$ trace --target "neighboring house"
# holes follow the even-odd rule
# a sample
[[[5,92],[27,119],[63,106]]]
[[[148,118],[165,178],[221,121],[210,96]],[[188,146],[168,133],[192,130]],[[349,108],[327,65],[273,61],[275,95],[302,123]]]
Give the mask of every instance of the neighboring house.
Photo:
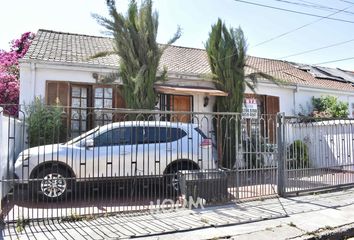
[[[39,30],[28,51],[20,63],[20,104],[30,104],[36,96],[42,96],[48,105],[58,102],[64,106],[72,107],[68,120],[71,131],[77,134],[94,126],[98,120],[105,122],[112,121],[109,117],[104,119],[100,112],[89,114],[89,110],[81,109],[86,107],[105,108],[124,108],[124,100],[119,93],[122,82],[118,79],[113,84],[107,84],[103,81],[105,76],[117,70],[119,65],[119,57],[114,55],[93,59],[89,58],[99,52],[113,50],[113,38],[100,37],[43,30]],[[257,95],[247,90],[246,101],[256,106],[260,113],[274,114],[280,111],[288,115],[294,115],[301,111],[301,107],[306,108],[312,96],[333,95],[350,104],[352,118],[354,109],[354,97],[353,74],[349,72],[338,70],[341,74],[340,79],[320,76],[301,66],[282,61],[248,56],[247,63],[246,74],[255,71],[261,71],[281,80],[284,84],[279,86],[265,79],[260,79],[256,91]],[[155,84],[155,89],[159,94],[159,101],[157,108],[163,110],[207,112],[212,112],[216,96],[227,97],[228,93],[215,88],[213,82],[207,79],[210,69],[206,52],[202,49],[172,46],[166,49],[161,59],[159,68],[162,72],[163,66],[167,67],[168,73],[167,81]],[[190,118],[183,118],[185,122]]]

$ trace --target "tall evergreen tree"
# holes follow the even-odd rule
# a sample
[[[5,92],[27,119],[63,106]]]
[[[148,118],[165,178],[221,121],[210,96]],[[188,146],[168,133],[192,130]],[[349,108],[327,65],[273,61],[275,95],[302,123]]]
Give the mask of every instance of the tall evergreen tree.
[[[224,167],[232,168],[236,160],[236,154],[238,150],[240,140],[241,124],[240,114],[242,110],[244,98],[244,93],[247,85],[253,92],[257,83],[257,77],[262,77],[268,79],[277,84],[282,82],[267,74],[261,72],[256,69],[250,74],[245,77],[246,55],[247,46],[245,38],[241,28],[232,28],[228,29],[221,19],[218,19],[217,23],[213,25],[205,46],[214,81],[216,82],[219,88],[229,93],[228,97],[217,97],[216,102],[216,112],[227,112],[240,113],[235,116],[224,116],[216,122],[215,127],[217,131],[217,137],[219,148],[222,148],[222,163]],[[247,82],[246,77],[251,80]]]
[[[222,23],[221,19],[218,19],[217,23],[213,25],[207,41],[205,45],[211,69],[212,72],[219,86],[218,87],[228,92],[230,96],[226,97],[218,97],[216,101],[216,109],[220,112],[232,112],[241,113],[245,88],[247,84],[252,89],[254,89],[254,84],[245,81],[245,74],[244,70],[246,58],[246,43],[243,32],[241,28],[234,29],[234,28],[227,29],[224,23]]]
[[[156,40],[158,29],[158,13],[152,10],[152,0],[144,0],[139,8],[135,0],[130,1],[129,7],[126,15],[117,12],[116,5],[114,0],[105,0],[109,11],[110,19],[96,14],[92,15],[114,38],[114,52],[101,52],[92,57],[99,57],[117,53],[120,59],[120,65],[118,73],[123,82],[122,94],[128,108],[137,109],[153,109],[155,106],[157,95],[154,90],[153,86],[157,79],[157,74],[159,62],[163,52],[168,46],[176,41],[180,37],[181,33],[179,26],[174,36],[170,39],[166,45],[159,45]]]

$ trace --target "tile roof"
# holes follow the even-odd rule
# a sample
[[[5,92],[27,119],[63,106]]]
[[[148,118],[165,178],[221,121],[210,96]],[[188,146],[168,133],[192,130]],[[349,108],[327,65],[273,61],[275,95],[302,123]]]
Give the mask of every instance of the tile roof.
[[[91,36],[79,34],[66,33],[40,29],[23,59],[23,61],[29,61],[33,60],[71,64],[80,64],[104,67],[117,67],[119,63],[119,56],[113,55],[92,59],[90,57],[100,52],[113,50],[113,39],[105,37]],[[323,79],[317,78],[309,72],[302,70],[293,64],[285,61],[248,56],[247,61],[246,74],[257,71],[261,71],[268,74],[289,84],[297,84],[302,86],[306,86],[349,91],[354,91],[354,86],[350,83],[336,81],[332,79]],[[161,70],[165,65],[169,72],[184,74],[201,75],[211,73],[206,52],[202,49],[174,46],[169,46],[165,51],[161,58],[159,66]]]

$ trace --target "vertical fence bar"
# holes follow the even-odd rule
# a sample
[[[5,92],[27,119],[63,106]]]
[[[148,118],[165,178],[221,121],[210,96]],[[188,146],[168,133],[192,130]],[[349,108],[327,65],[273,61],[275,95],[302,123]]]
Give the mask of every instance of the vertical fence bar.
[[[284,196],[285,194],[285,173],[284,175],[286,165],[285,150],[285,129],[285,122],[284,113],[278,113],[277,116],[277,137],[278,157],[278,179],[277,183],[278,191],[279,196]]]

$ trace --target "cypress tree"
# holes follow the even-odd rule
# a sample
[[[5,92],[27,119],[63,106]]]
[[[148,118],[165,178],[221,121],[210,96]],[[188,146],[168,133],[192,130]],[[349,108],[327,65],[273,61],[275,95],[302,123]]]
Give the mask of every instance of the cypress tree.
[[[114,38],[114,52],[102,52],[95,55],[94,58],[113,54],[117,54],[120,58],[118,75],[122,78],[123,84],[122,93],[127,108],[136,109],[154,109],[156,101],[157,95],[153,88],[156,81],[160,79],[157,77],[159,62],[163,52],[168,46],[180,38],[181,32],[179,27],[174,35],[166,45],[159,45],[156,41],[158,29],[158,13],[152,10],[152,0],[147,0],[143,1],[139,8],[135,0],[131,0],[126,15],[117,12],[116,5],[114,0],[106,0],[110,18],[106,18],[96,14],[92,15]]]

